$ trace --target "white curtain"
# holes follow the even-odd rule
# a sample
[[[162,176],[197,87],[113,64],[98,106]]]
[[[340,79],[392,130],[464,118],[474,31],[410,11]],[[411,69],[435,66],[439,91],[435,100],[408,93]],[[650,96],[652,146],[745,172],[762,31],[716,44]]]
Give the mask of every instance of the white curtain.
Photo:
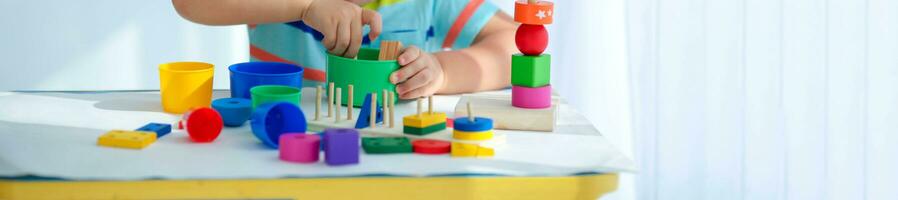
[[[637,199],[898,199],[898,0],[628,0],[626,6],[634,143],[641,170],[637,177]]]

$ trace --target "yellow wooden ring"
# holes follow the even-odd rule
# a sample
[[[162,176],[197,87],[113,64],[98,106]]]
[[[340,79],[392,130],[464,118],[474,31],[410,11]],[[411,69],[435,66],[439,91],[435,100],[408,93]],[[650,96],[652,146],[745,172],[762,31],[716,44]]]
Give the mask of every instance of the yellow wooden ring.
[[[517,0],[515,4],[515,13],[514,20],[523,24],[541,25],[550,24],[553,22],[554,8],[554,3],[547,1],[539,1],[535,4],[531,4],[526,0]]]
[[[463,140],[488,140],[492,138],[493,134],[492,130],[483,131],[479,132],[470,132],[455,130],[453,130],[453,137],[454,139]]]

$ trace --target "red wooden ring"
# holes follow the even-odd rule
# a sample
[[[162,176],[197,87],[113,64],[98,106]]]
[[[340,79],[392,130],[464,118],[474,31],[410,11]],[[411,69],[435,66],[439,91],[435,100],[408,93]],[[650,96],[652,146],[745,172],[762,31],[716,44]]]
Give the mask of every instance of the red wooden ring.
[[[443,154],[451,152],[451,143],[449,142],[436,140],[426,139],[419,139],[421,140],[416,140],[412,142],[413,150],[415,153],[426,154]]]

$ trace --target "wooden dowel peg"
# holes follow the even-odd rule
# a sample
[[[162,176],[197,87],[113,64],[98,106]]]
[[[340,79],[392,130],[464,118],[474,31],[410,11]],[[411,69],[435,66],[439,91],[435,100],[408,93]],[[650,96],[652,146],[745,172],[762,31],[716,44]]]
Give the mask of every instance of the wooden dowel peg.
[[[342,103],[341,105],[342,92],[342,88],[338,88],[340,87],[336,88],[336,92],[335,111],[335,122],[339,122],[341,119],[341,111]]]
[[[433,100],[432,96],[428,96],[428,114],[433,114]]]
[[[419,118],[423,117],[422,116],[422,98],[417,98],[417,108],[416,113]]]
[[[387,114],[393,111],[388,110],[388,93],[386,89],[382,89],[383,99],[381,100],[381,104],[383,108],[384,112],[382,114],[382,118],[385,120],[387,120]]]
[[[389,92],[389,128],[393,128],[394,126],[394,115],[395,99],[394,94],[393,92]]]
[[[467,102],[467,112],[469,121],[474,122],[475,120],[474,116],[472,112],[471,103],[469,102]]]
[[[321,93],[323,89],[322,86],[318,85],[316,88],[315,108],[315,113],[314,120],[316,120],[316,121],[320,119],[320,115],[321,99]]]
[[[370,128],[375,128],[376,124],[377,104],[377,93],[375,92],[373,93],[371,93],[371,110],[369,120],[369,124]]]
[[[538,0],[528,0],[528,4],[534,4],[538,3]]]
[[[328,92],[329,90],[328,97],[328,106],[327,104],[328,110],[327,117],[332,117],[333,115],[333,110],[334,92],[334,82],[330,82],[328,86]]]
[[[353,89],[353,85],[351,84],[348,85],[347,108],[347,120],[352,120],[353,114],[353,109],[354,105],[353,98],[354,94]]]

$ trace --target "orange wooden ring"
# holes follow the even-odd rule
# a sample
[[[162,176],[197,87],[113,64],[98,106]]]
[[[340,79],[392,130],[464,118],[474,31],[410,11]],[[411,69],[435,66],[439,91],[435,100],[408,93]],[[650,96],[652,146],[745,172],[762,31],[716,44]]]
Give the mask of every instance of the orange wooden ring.
[[[517,0],[515,4],[515,12],[514,21],[525,24],[540,25],[551,24],[553,21],[554,3],[547,1],[538,1],[534,4],[530,4],[527,0]]]

